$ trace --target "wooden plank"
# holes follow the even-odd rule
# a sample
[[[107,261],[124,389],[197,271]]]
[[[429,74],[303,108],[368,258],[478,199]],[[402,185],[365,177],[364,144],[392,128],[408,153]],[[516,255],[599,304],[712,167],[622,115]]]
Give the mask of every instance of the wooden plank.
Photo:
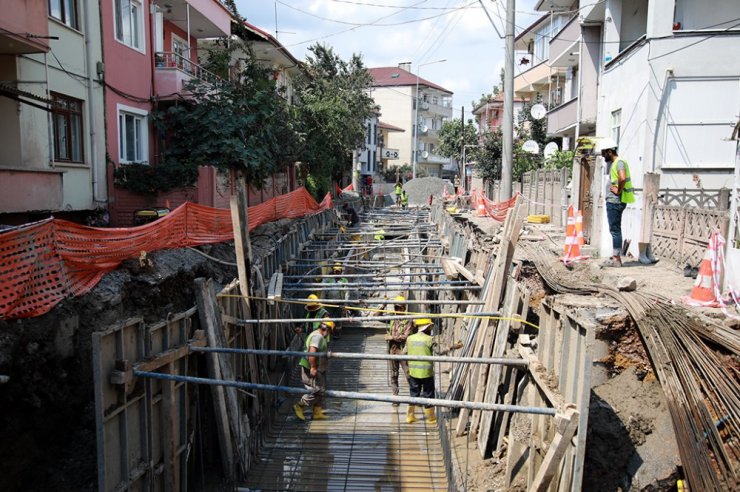
[[[275,272],[272,276],[269,283],[268,288],[267,297],[269,305],[274,305],[274,301],[282,299],[282,291],[284,274],[279,272]]]
[[[244,175],[238,171],[236,178],[236,194],[230,198],[230,203],[235,249],[239,279],[239,284],[241,295],[245,298],[245,302],[249,305],[250,288],[249,287],[249,275],[251,271],[251,262],[252,258],[251,245],[249,238],[248,223],[248,202],[246,194],[246,185]]]
[[[235,466],[234,460],[235,456],[233,426],[230,420],[227,401],[226,388],[222,386],[211,386],[216,422],[224,476],[230,478],[234,476]],[[223,331],[215,304],[215,295],[211,281],[199,277],[195,282],[195,291],[201,327],[205,329],[208,344],[213,347],[222,346],[217,333],[223,335]],[[209,377],[213,379],[224,379],[218,353],[208,353],[206,358],[208,367]]]
[[[561,461],[578,427],[578,419],[579,413],[572,408],[567,408],[563,414],[555,416],[557,431],[539,468],[529,488],[529,492],[545,492],[548,488],[559,467]]]

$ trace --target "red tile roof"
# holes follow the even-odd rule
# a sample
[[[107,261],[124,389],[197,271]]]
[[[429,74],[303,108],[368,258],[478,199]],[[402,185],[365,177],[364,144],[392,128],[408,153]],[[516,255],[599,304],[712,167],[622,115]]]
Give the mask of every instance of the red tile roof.
[[[377,87],[410,86],[415,86],[417,83],[417,75],[397,67],[379,67],[368,69],[374,81],[372,86]],[[420,86],[425,86],[436,89],[449,94],[453,94],[452,92],[442,87],[423,78],[419,77],[418,82]]]
[[[381,128],[391,131],[401,132],[405,132],[405,129],[398,127],[382,121],[379,121],[378,126]]]

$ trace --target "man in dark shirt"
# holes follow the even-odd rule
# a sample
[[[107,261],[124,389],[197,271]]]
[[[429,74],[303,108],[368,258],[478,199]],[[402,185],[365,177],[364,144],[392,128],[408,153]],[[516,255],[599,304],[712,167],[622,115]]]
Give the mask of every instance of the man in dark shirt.
[[[360,223],[360,219],[358,214],[354,208],[347,203],[346,202],[343,206],[344,213],[346,218],[349,222],[351,227],[355,227]]]

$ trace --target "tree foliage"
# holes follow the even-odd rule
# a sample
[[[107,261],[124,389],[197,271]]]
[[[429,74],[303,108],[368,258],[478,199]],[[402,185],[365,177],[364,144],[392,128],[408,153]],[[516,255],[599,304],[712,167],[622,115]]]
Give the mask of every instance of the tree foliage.
[[[497,128],[495,130],[486,132],[482,137],[479,148],[475,149],[475,165],[476,173],[482,178],[486,180],[497,180],[501,178],[501,162],[503,150],[503,140],[501,130]]]
[[[230,82],[216,86],[197,79],[191,79],[186,88],[190,96],[155,114],[154,121],[161,133],[167,137],[162,152],[162,160],[166,163],[176,163],[186,170],[197,169],[198,166],[211,165],[223,170],[237,170],[243,173],[248,183],[259,188],[267,178],[282,165],[294,159],[297,137],[289,112],[287,102],[278,91],[270,69],[259,64],[248,45],[232,43],[226,52],[240,50],[241,66]],[[219,56],[212,65],[232,58],[213,54],[218,52],[213,49],[211,57]]]
[[[439,154],[445,157],[452,158],[459,162],[463,160],[462,155],[463,145],[477,146],[478,140],[477,132],[472,119],[468,119],[463,131],[462,119],[452,119],[454,120],[444,122],[438,134],[439,144]],[[467,154],[471,150],[466,150]],[[474,156],[471,155],[471,161]]]
[[[298,130],[301,136],[299,159],[307,165],[309,175],[337,178],[351,167],[352,152],[362,145],[366,133],[365,119],[373,111],[375,104],[369,94],[372,78],[359,55],[353,55],[349,61],[343,60],[329,47],[317,43],[309,48],[303,72],[296,80],[296,99],[293,109]]]

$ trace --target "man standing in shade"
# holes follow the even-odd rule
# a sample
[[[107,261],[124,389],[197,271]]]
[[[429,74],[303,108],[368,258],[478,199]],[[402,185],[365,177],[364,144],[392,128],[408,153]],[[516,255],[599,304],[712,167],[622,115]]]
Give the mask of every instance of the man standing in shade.
[[[634,189],[631,179],[629,167],[626,161],[617,154],[617,143],[610,138],[603,138],[598,141],[595,147],[595,151],[600,151],[606,163],[609,167],[609,180],[606,186],[605,195],[607,218],[612,239],[612,256],[602,264],[606,267],[621,267],[622,238],[621,226],[623,213],[627,204],[635,202]]]
[[[413,326],[412,320],[391,320],[388,325],[385,338],[388,345],[388,353],[392,355],[402,355],[405,349],[407,338],[412,334]],[[389,360],[391,383],[393,395],[399,395],[399,368],[403,370],[405,376],[408,380],[408,366],[407,361]],[[407,310],[406,304],[394,304],[394,314],[405,314]],[[395,297],[394,302],[402,303],[406,301],[405,296],[399,295]],[[400,406],[395,401],[392,406]]]

